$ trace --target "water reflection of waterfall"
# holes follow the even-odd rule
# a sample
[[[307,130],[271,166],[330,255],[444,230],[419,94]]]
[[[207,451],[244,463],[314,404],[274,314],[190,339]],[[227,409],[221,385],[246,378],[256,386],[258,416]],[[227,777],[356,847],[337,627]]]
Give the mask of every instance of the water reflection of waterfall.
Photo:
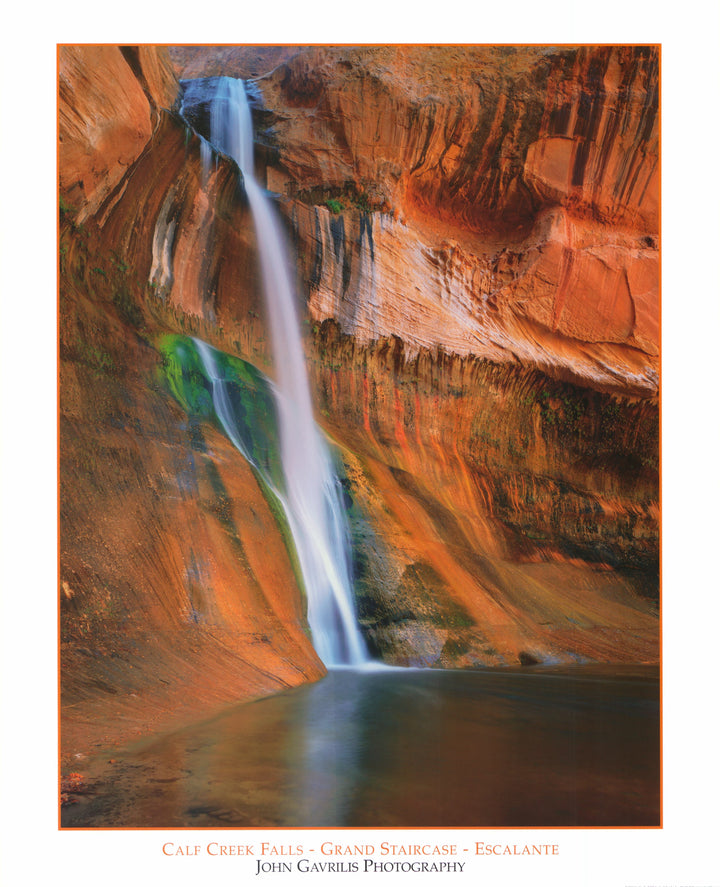
[[[210,107],[210,140],[214,147],[233,158],[242,172],[256,230],[275,361],[281,454],[286,486],[284,501],[286,513],[297,551],[308,600],[308,618],[316,650],[326,665],[361,665],[369,659],[358,628],[352,598],[348,533],[342,500],[342,489],[333,469],[329,453],[314,420],[295,298],[282,231],[269,200],[255,180],[253,169],[253,137],[250,113],[243,82],[224,77],[218,79]]]
[[[301,697],[292,752],[298,780],[293,789],[284,799],[286,820],[292,821],[299,816],[299,821],[309,827],[343,825],[352,820],[352,811],[362,779],[362,751],[365,746],[365,735],[367,723],[363,717],[365,699],[370,705],[373,685],[368,676],[360,678],[345,672],[340,683],[333,675],[312,687],[313,692]]]

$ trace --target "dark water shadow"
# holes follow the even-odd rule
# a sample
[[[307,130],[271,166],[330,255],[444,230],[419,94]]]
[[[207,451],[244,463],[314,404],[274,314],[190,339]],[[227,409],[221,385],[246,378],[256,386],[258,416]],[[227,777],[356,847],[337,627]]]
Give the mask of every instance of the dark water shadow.
[[[604,667],[557,671],[458,672],[429,670],[335,671],[322,681],[232,709],[218,718],[133,747],[95,780],[93,794],[63,811],[64,827],[429,827],[658,826],[660,813],[659,686],[657,669],[628,669]]]

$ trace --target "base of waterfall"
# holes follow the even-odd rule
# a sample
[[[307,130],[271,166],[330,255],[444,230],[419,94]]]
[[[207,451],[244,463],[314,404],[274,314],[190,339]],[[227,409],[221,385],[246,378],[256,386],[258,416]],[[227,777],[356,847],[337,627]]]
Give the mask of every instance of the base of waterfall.
[[[332,669],[324,680],[236,707],[210,720],[106,754],[97,764],[85,766],[83,790],[62,810],[62,828],[425,827],[586,827],[659,826],[660,819],[659,682],[657,667],[609,665],[472,671],[384,668]]]

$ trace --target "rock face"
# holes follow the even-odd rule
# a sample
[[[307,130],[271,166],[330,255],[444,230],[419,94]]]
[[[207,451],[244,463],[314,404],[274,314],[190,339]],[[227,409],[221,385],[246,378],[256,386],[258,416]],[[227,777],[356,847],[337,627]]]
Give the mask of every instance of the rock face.
[[[364,341],[399,334],[410,353],[426,347],[538,366],[551,374],[623,393],[656,394],[658,373],[658,57],[653,48],[612,48],[381,47],[308,50],[256,81],[269,112],[265,115],[269,186],[314,205],[312,210],[293,210],[312,294],[310,308],[316,319],[339,318],[344,330]],[[377,210],[354,221],[345,217],[359,208]]]
[[[653,48],[378,47],[355,49],[312,48],[252,82],[262,104],[256,114],[269,186],[280,192],[295,241],[315,335],[313,367],[326,424],[357,461],[348,481],[355,500],[359,583],[364,619],[379,649],[403,662],[447,665],[580,659],[653,660],[657,657],[658,537],[658,55]]]
[[[216,427],[184,412],[163,381],[162,334],[193,332],[266,364],[256,282],[254,241],[236,170],[224,161],[203,181],[198,139],[175,112],[161,109],[157,101],[173,107],[180,91],[173,74],[174,97],[145,87],[153,72],[170,70],[163,53],[87,47],[61,49],[61,289],[59,323],[60,365],[60,426],[62,753],[74,754],[199,717],[231,703],[318,678],[324,671],[308,637],[302,592],[278,522],[249,466]],[[223,255],[210,250],[211,231]]]
[[[61,589],[63,748],[69,753],[173,724],[230,703],[318,677],[324,672],[308,638],[302,595],[282,533],[253,473],[210,418],[190,411],[174,397],[162,341],[167,333],[196,335],[272,374],[254,234],[238,168],[226,158],[206,155],[202,84],[179,84],[179,77],[249,74],[260,171],[277,196],[297,258],[309,368],[319,419],[342,455],[361,623],[375,654],[389,662],[457,667],[580,660],[656,661],[658,656],[658,395],[657,51],[649,47],[425,47],[189,48],[168,51],[151,47],[62,47],[60,51],[60,229]]]
[[[445,354],[407,359],[399,338],[362,346],[327,320],[317,332],[317,357],[311,363],[327,425],[343,449],[348,467],[347,485],[355,543],[356,573],[361,619],[380,654],[401,663],[452,667],[520,663],[525,653],[542,662],[583,660],[652,661],[657,655],[657,415],[654,403],[628,400],[549,379],[538,371]]]
[[[177,83],[168,59],[149,47],[65,46],[60,48],[58,122],[59,144],[59,187],[66,203],[78,212],[78,222],[90,216],[118,183],[146,146],[157,120],[158,109],[171,107],[177,96]]]
[[[174,46],[168,47],[169,58],[179,76],[186,78],[201,78],[213,76],[228,76],[244,79],[264,74],[303,51],[305,47],[293,46],[282,46],[276,47],[260,45],[242,47],[240,52],[237,46],[220,45],[215,47],[199,46]]]

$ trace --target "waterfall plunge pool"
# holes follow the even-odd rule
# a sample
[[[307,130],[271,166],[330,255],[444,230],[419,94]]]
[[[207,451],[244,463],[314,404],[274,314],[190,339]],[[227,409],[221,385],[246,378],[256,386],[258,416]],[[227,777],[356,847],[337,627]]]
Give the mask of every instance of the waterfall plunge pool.
[[[571,670],[555,668],[498,671],[382,670],[333,669],[323,680],[233,708],[211,720],[131,746],[91,777],[91,790],[76,803],[63,809],[62,827],[208,828],[305,827],[524,827],[658,826],[660,817],[660,746],[658,669],[653,667],[579,666]]]

